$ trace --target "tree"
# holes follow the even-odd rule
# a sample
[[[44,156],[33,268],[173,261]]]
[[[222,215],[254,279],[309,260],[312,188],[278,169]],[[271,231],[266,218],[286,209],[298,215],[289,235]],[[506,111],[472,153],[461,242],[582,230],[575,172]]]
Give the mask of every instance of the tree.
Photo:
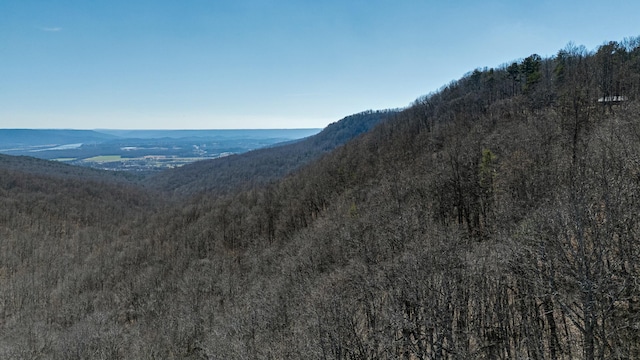
[[[524,92],[531,91],[534,86],[541,80],[541,76],[540,68],[542,59],[539,55],[533,54],[523,60],[520,66],[520,70],[523,75],[525,80],[524,85]]]

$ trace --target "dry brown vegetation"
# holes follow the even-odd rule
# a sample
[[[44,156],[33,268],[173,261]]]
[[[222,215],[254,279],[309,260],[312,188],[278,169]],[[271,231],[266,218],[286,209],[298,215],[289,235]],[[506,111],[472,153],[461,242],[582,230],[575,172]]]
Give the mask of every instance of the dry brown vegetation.
[[[640,38],[605,44],[593,52],[570,45],[548,60],[535,55],[496,69],[479,69],[385,120],[372,130],[278,180],[266,181],[234,191],[215,192],[215,186],[182,188],[183,197],[164,202],[161,190],[124,181],[106,181],[15,169],[0,169],[0,358],[101,359],[254,359],[306,358],[311,359],[625,359],[640,358],[640,217]],[[624,101],[597,101],[623,95]]]

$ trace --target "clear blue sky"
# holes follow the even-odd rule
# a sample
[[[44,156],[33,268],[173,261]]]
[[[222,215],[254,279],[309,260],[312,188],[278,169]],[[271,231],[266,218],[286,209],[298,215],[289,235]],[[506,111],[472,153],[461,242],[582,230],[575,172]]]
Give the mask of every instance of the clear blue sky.
[[[117,128],[210,129],[233,128],[297,128],[322,127],[345,116],[362,110],[401,107],[478,67],[493,67],[537,53],[544,57],[553,55],[571,41],[592,50],[606,41],[640,35],[640,0],[597,1],[525,0],[448,1],[414,0],[91,0],[0,0],[0,128]]]

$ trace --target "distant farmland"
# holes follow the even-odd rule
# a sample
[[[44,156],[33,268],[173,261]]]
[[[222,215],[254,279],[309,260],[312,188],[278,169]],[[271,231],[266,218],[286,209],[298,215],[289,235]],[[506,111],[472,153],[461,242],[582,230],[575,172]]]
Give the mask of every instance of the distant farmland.
[[[111,170],[140,171],[152,171],[177,167],[200,160],[217,158],[298,140],[316,134],[321,129],[217,130],[136,130],[132,131],[116,130],[86,131],[64,130],[20,130],[0,129],[0,139],[4,148],[0,152],[10,155],[23,155],[73,164]]]

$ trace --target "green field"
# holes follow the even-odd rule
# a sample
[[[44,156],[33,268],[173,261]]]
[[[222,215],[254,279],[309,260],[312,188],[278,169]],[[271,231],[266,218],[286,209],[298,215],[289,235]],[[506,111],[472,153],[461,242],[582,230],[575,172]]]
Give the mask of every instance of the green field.
[[[83,163],[88,164],[98,164],[102,168],[125,170],[157,169],[178,167],[193,162],[205,159],[201,157],[168,157],[164,155],[151,155],[139,157],[123,157],[120,155],[101,155],[79,160]]]
[[[123,158],[119,155],[99,155],[101,156],[97,156],[85,159],[82,161],[91,162],[110,162],[121,161],[122,159]]]

